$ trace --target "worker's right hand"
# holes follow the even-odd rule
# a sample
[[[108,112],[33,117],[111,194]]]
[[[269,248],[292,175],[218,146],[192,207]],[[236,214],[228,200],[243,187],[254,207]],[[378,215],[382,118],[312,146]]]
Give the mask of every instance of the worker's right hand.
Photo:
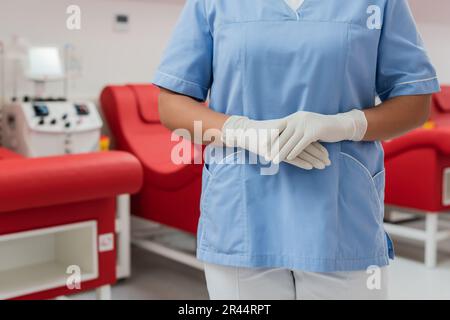
[[[277,146],[274,144],[277,139],[286,128],[288,122],[284,119],[263,121],[258,121],[252,120],[246,117],[238,116],[231,116],[225,123],[222,129],[222,141],[228,147],[237,147],[242,148],[269,159],[270,153],[276,151]],[[328,152],[320,143],[314,142],[304,149],[295,159],[285,162],[306,170],[317,169],[323,169],[331,164]]]

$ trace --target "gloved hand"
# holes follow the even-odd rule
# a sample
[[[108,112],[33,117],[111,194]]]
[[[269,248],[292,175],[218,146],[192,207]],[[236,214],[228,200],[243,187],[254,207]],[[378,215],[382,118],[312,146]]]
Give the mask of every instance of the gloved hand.
[[[319,141],[333,143],[346,140],[357,141],[361,141],[365,136],[367,129],[367,119],[362,111],[356,109],[349,112],[335,115],[324,115],[316,113],[306,112],[301,111],[284,118],[287,122],[286,127],[279,137],[272,143],[279,146],[277,149],[272,149],[269,159],[276,164],[282,161],[290,161],[294,159],[299,155],[312,143]]]
[[[240,116],[231,116],[225,123],[222,129],[222,140],[225,145],[229,147],[239,147],[264,157],[268,158],[272,151],[275,145],[273,143],[286,128],[288,123],[286,119],[271,120],[265,121],[260,121],[250,120],[249,118]],[[295,157],[285,162],[309,171],[314,168],[318,169],[322,169],[331,164],[328,152],[320,143],[314,142],[307,146]]]

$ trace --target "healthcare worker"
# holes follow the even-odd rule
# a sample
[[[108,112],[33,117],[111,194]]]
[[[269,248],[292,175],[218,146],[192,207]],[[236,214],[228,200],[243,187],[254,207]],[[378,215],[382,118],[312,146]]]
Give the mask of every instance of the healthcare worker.
[[[197,255],[204,262],[208,288],[211,299],[334,299],[357,298],[386,299],[386,267],[393,256],[392,243],[383,228],[384,172],[383,150],[379,141],[395,137],[421,125],[428,118],[430,94],[439,90],[436,73],[427,56],[406,0],[188,0],[153,82],[161,88],[160,113],[162,122],[172,130],[182,128],[194,132],[195,123],[200,122],[204,133],[216,129],[215,143],[205,138],[207,163],[204,168]],[[270,131],[270,135],[258,135],[257,145],[244,137],[251,131],[261,132]],[[263,174],[261,169],[275,165],[279,168],[272,174]],[[260,155],[258,162],[241,161],[256,153]],[[209,94],[209,109],[203,105]],[[375,106],[376,97],[380,98],[381,104]]]

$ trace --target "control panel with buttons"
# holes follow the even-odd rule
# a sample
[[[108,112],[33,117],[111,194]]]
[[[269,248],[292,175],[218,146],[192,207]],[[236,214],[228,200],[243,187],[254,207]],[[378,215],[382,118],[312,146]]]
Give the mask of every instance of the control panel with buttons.
[[[37,130],[54,132],[60,130],[90,130],[102,124],[95,105],[91,103],[50,102],[32,102],[28,103],[23,103],[24,109],[24,114],[28,121],[29,127]],[[26,108],[28,104],[31,108]]]
[[[10,145],[9,147],[17,152],[29,157],[79,153],[97,151],[100,137],[100,132],[103,125],[100,115],[95,104],[87,101],[76,102],[60,101],[29,101],[20,103],[18,102],[5,106],[2,111],[6,114],[6,119],[14,119],[14,126],[5,123],[6,129],[4,133],[5,145],[8,147],[8,141],[14,141],[14,146]]]

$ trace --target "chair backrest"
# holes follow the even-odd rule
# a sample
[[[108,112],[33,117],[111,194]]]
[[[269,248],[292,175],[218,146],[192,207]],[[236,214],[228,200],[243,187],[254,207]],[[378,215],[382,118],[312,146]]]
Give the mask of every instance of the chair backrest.
[[[143,130],[144,127],[149,125],[142,121],[142,120],[138,113],[135,96],[132,91],[128,86],[106,86],[101,93],[100,101],[103,112],[103,114],[113,136],[115,146],[120,150],[131,152],[133,153],[129,144],[131,138],[136,130]]]
[[[159,88],[153,85],[144,84],[142,85],[127,85],[132,91],[135,96],[138,110],[141,118],[144,122],[149,123],[160,123],[160,118],[158,108],[159,91],[160,92]]]

